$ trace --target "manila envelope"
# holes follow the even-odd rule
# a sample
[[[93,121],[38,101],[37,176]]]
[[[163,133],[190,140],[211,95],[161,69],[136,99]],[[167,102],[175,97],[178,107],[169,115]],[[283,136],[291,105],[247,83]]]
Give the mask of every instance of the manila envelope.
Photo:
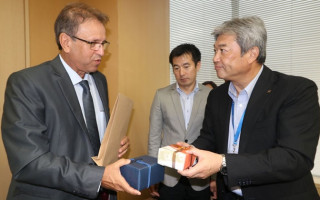
[[[118,94],[117,98],[108,123],[99,151],[98,156],[92,157],[95,163],[99,166],[106,166],[118,160],[118,151],[120,147],[120,143],[122,138],[126,135],[133,107],[133,101],[127,97],[122,94]]]

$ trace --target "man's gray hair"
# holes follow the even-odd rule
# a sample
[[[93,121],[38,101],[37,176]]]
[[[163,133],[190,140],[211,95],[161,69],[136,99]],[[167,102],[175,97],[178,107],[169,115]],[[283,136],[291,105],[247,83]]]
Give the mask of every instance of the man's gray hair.
[[[241,53],[242,55],[250,49],[255,46],[259,48],[259,54],[257,58],[258,63],[263,64],[266,59],[266,52],[267,32],[263,20],[256,16],[249,16],[251,17],[236,18],[226,21],[221,25],[215,28],[213,34],[216,41],[219,35],[227,34],[231,34],[236,36],[236,40],[241,49]]]

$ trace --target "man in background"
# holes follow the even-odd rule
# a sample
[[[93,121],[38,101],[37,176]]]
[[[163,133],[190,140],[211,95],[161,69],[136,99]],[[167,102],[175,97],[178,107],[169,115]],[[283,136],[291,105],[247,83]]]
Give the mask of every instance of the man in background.
[[[60,54],[55,58],[38,66],[29,68],[12,74],[9,78],[7,84],[2,122],[2,134],[12,175],[12,179],[7,199],[22,199],[26,200],[45,199],[104,199],[109,197],[110,200],[116,198],[116,194],[109,190],[123,191],[136,195],[141,193],[130,187],[120,173],[120,167],[131,162],[125,158],[105,167],[96,166],[91,158],[97,155],[109,118],[108,91],[106,78],[103,74],[97,71],[107,45],[105,24],[109,20],[106,15],[95,9],[81,3],[74,3],[66,6],[60,13],[55,22],[55,35]],[[129,141],[126,136],[119,145],[119,158],[125,153],[129,146]],[[104,189],[109,189],[108,195]]]
[[[178,171],[183,175],[189,177],[205,178],[216,173],[218,199],[233,200],[245,199],[274,200],[314,200],[319,199],[311,172],[314,165],[314,161],[320,130],[320,114],[317,90],[317,86],[313,81],[300,77],[286,75],[272,70],[265,66],[267,34],[263,21],[258,17],[236,18],[225,22],[214,30],[213,34],[215,38],[213,63],[218,77],[228,81],[212,91],[208,97],[203,125],[200,135],[193,144],[195,148],[188,152],[198,156],[198,162],[195,166],[183,171]]]
[[[201,54],[198,48],[192,44],[181,44],[172,50],[169,57],[169,61],[176,79],[176,83],[160,89],[156,92],[151,109],[150,116],[149,143],[148,148],[149,156],[157,157],[159,147],[170,145],[182,140],[188,143],[192,143],[199,135],[203,120],[206,101],[210,89],[198,83],[196,79],[197,72],[201,69]],[[157,189],[157,185],[151,187],[151,195],[160,197],[161,200],[190,200],[194,199],[203,200],[207,200],[210,198],[209,179],[189,179],[178,174],[176,169],[166,167],[164,180]]]

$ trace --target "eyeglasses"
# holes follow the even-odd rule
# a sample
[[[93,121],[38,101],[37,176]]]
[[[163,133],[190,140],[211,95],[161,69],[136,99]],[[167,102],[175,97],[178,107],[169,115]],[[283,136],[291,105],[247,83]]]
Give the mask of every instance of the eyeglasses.
[[[90,45],[90,49],[93,50],[97,51],[98,50],[99,50],[101,46],[104,50],[109,46],[110,42],[109,42],[105,40],[104,41],[100,43],[100,42],[89,41],[79,38],[75,36],[71,36],[71,37],[86,43]]]

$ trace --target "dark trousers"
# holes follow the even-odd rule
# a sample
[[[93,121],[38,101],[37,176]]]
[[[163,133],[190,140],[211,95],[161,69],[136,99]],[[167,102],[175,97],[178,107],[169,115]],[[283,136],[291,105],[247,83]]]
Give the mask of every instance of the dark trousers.
[[[114,191],[101,188],[97,198],[96,200],[117,200],[117,193]]]
[[[208,187],[205,189],[201,191],[197,191],[193,190],[190,184],[188,179],[185,177],[181,177],[178,183],[173,187],[169,187],[161,183],[159,187],[159,190],[160,200],[210,200],[210,188]]]
[[[244,200],[244,198],[235,194],[236,193],[228,192],[230,193],[226,193],[222,195],[219,195],[218,193],[218,200]]]

